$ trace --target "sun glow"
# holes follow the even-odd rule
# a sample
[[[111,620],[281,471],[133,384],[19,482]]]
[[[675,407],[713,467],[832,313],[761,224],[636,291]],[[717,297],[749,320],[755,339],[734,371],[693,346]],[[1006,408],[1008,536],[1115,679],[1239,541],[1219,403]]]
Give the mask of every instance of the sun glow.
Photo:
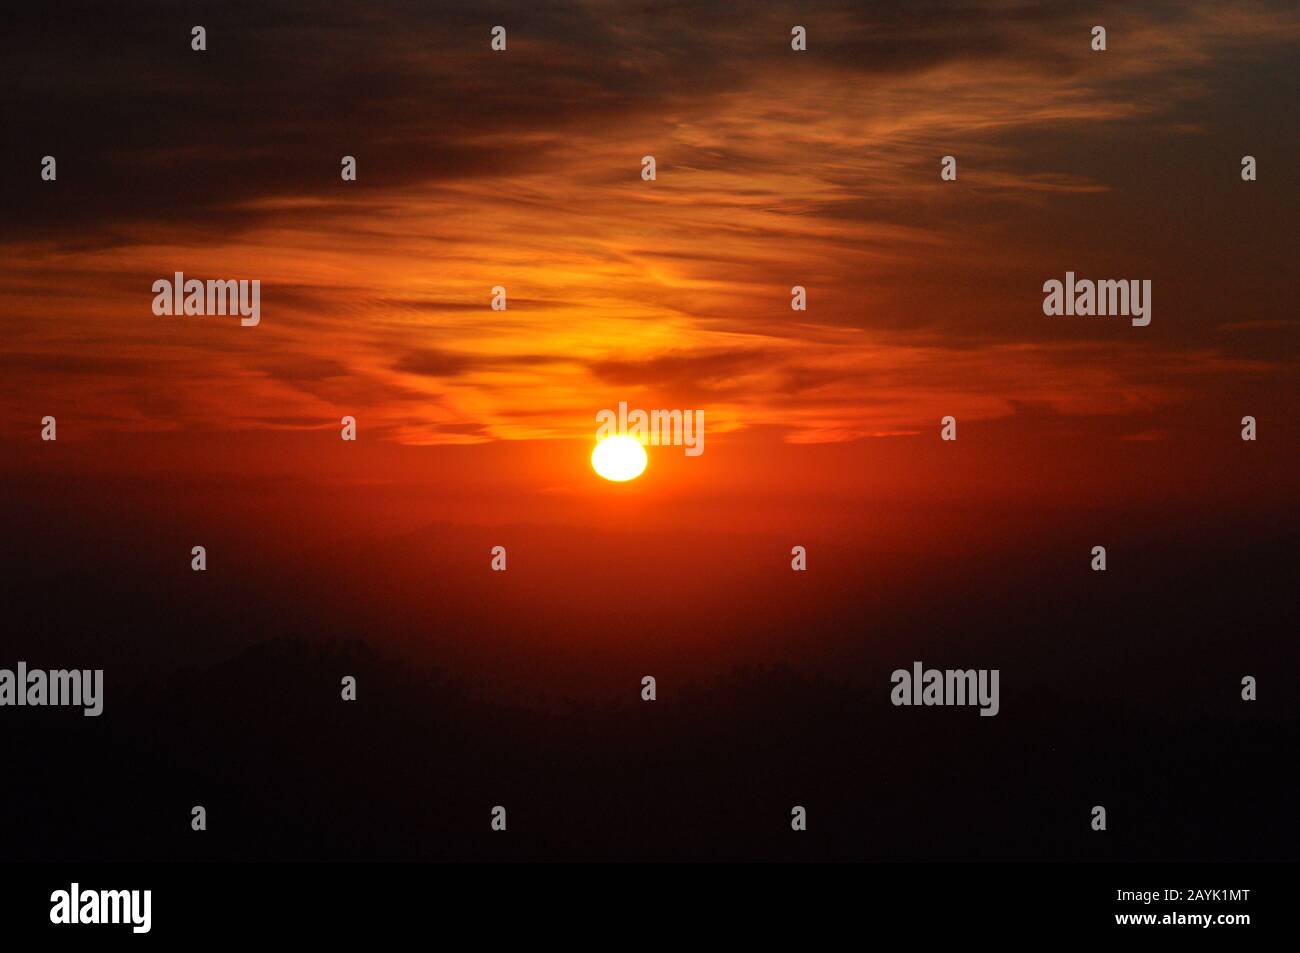
[[[631,480],[644,473],[648,460],[647,452],[638,439],[625,435],[608,437],[598,442],[591,455],[591,464],[596,473],[609,481],[622,482]]]

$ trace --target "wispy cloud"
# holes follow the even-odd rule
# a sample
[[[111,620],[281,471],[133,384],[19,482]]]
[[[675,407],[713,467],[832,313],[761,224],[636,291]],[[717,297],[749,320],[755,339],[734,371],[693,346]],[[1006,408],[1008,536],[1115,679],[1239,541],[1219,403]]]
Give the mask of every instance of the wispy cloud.
[[[207,58],[189,54],[183,28],[158,5],[131,9],[147,30],[114,50],[135,68],[104,72],[86,34],[105,25],[102,11],[49,33],[28,20],[28,61],[61,54],[71,66],[43,87],[11,86],[2,96],[17,133],[60,156],[59,183],[17,190],[6,225],[5,326],[13,348],[0,398],[11,404],[34,388],[57,387],[65,399],[94,403],[102,426],[264,427],[364,413],[371,433],[410,444],[572,436],[590,432],[593,412],[621,398],[658,406],[706,406],[717,433],[765,425],[800,443],[909,432],[959,408],[967,419],[1009,416],[1020,401],[1070,415],[1133,414],[1176,404],[1213,374],[1278,375],[1294,367],[1295,329],[1266,314],[1231,324],[1165,296],[1152,335],[1042,319],[1040,281],[1073,266],[1108,265],[1126,216],[1127,197],[1150,209],[1152,192],[1180,201],[1171,182],[1141,177],[1114,160],[1084,161],[1098,143],[1158,141],[1170,146],[1207,132],[1195,112],[1242,61],[1276,56],[1300,35],[1294,7],[1108,6],[1084,19],[1053,4],[899,5],[870,13],[844,7],[809,20],[811,52],[791,54],[784,7],[689,4],[631,12],[622,4],[585,3],[516,11],[507,55],[491,55],[482,18],[452,9],[339,4],[295,16],[256,6],[213,9]],[[156,318],[149,310],[151,280],[178,270],[197,277],[260,277],[264,322],[250,331],[210,318]],[[1288,344],[1265,355],[1217,327],[1249,327]],[[1189,265],[1164,251],[1136,262],[1176,283]],[[1111,50],[1091,55],[1086,30],[1105,15]],[[358,156],[359,182],[338,181],[340,155]],[[959,182],[939,182],[938,159],[958,156]],[[808,288],[808,312],[789,310],[790,286]],[[659,181],[640,181],[640,157],[657,157]],[[508,310],[488,309],[492,286],[507,287]],[[1083,234],[1090,208],[1100,226]]]

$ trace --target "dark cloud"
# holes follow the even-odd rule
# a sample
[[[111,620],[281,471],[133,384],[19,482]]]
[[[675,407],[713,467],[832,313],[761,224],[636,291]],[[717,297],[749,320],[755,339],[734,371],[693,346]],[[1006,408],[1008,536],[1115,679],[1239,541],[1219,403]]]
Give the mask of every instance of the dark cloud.
[[[458,301],[434,298],[380,298],[372,302],[377,306],[385,309],[406,310],[431,313],[445,313],[458,312],[481,313],[484,307],[483,301],[474,302]],[[533,311],[575,306],[572,302],[529,298],[521,296],[510,296],[508,300],[510,309],[517,310],[524,308]]]
[[[306,355],[286,357],[277,357],[258,363],[258,369],[276,379],[291,383],[321,381],[349,375],[349,369],[346,365],[336,360]]]
[[[157,366],[157,362],[141,359],[87,355],[12,352],[0,354],[0,368],[6,372],[60,375],[68,374],[113,376],[139,374]]]
[[[0,239],[58,236],[68,242],[90,229],[110,235],[125,222],[145,220],[237,231],[256,224],[265,212],[240,205],[261,197],[340,195],[339,160],[345,154],[358,156],[361,189],[374,190],[427,181],[478,178],[563,159],[567,134],[610,128],[640,114],[648,124],[670,123],[682,105],[743,88],[777,62],[794,83],[828,71],[867,77],[925,69],[953,60],[997,57],[1042,63],[1043,44],[1083,21],[1057,3],[834,3],[799,12],[780,2],[606,3],[313,2],[226,0],[185,4],[149,0],[122,5],[87,2],[28,5],[9,11],[4,40],[9,72],[0,94],[7,135],[0,197],[6,209]],[[688,153],[683,160],[701,167],[743,167],[756,161],[739,148]],[[792,18],[808,26],[817,56],[792,60],[787,43]],[[503,56],[488,51],[489,28],[497,23],[508,26],[511,48]],[[60,161],[57,187],[39,181],[39,159],[49,153]],[[190,27],[207,28],[207,52],[190,50]]]
[[[561,359],[545,355],[518,354],[506,355],[475,355],[427,349],[417,349],[402,353],[391,365],[396,371],[430,377],[448,378],[482,370],[498,370],[507,368],[534,367],[562,363]]]
[[[602,382],[610,385],[630,387],[688,388],[692,390],[719,390],[728,379],[751,373],[764,362],[762,353],[756,351],[720,350],[682,354],[668,354],[642,361],[609,360],[592,362],[587,367]]]

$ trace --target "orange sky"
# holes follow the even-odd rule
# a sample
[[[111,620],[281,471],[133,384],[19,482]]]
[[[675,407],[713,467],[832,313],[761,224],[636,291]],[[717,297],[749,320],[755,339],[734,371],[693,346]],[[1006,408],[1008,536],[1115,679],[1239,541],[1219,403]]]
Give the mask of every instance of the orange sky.
[[[207,60],[162,59],[148,85],[163,125],[78,151],[33,143],[14,160],[29,181],[19,199],[26,215],[5,230],[3,436],[26,459],[43,414],[58,416],[61,442],[95,442],[114,434],[281,434],[299,456],[277,454],[275,441],[243,441],[236,469],[316,473],[344,413],[358,417],[362,448],[565,440],[563,454],[516,457],[531,489],[564,493],[604,407],[703,408],[709,449],[732,464],[653,459],[647,482],[726,470],[729,484],[764,485],[759,473],[781,445],[901,441],[893,472],[926,470],[916,449],[952,413],[967,441],[988,434],[1030,459],[1036,442],[1091,440],[1098,467],[1117,443],[1181,441],[1186,453],[1233,454],[1240,416],[1259,415],[1265,440],[1294,440],[1297,327],[1293,287],[1294,133],[1274,83],[1300,30],[1294,7],[1267,5],[1105,8],[1109,51],[1088,50],[1090,18],[1007,4],[979,18],[825,15],[810,24],[810,51],[790,53],[785,13],[759,4],[753,17],[704,23],[633,17],[604,27],[594,3],[571,32],[521,17],[503,57],[455,36],[446,55],[421,58],[428,36],[376,20],[331,24],[313,41],[331,48],[347,34],[368,78],[333,108],[274,98],[302,93],[261,49],[234,54],[217,41]],[[1070,269],[1082,276],[1154,280],[1153,324],[1142,329],[1118,319],[1044,318],[1041,283]],[[244,329],[233,318],[153,316],[151,282],[179,271],[197,278],[260,278],[262,324]],[[208,102],[226,95],[277,120],[253,120],[255,140],[239,122],[184,117],[187,98]],[[95,110],[95,93],[63,77],[51,95],[71,109]],[[39,183],[36,159],[48,148],[59,155],[59,181]],[[1240,155],[1259,156],[1260,181],[1239,181]],[[338,181],[340,155],[358,156],[358,182]],[[939,157],[957,156],[959,181],[939,182]],[[34,135],[46,120],[27,110],[13,131]],[[808,312],[789,309],[793,284],[808,288]],[[640,156],[657,158],[658,181],[640,181]],[[489,310],[492,286],[507,287],[508,311]],[[1017,482],[990,458],[985,483]],[[463,157],[450,172],[421,150]],[[339,76],[321,64],[325,101]],[[843,482],[820,463],[820,485]],[[112,469],[103,455],[88,455],[91,469]]]

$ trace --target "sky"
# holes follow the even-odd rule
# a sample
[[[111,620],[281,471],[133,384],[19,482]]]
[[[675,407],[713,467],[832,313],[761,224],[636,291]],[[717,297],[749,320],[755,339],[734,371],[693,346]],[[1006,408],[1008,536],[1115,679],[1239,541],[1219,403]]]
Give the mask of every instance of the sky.
[[[754,625],[773,634],[784,583],[791,545],[811,547],[826,618],[856,613],[862,573],[890,578],[899,621],[922,632],[928,578],[981,575],[989,565],[1072,565],[1070,553],[1122,538],[1168,555],[1195,542],[1202,560],[1268,545],[1295,530],[1297,324],[1294,289],[1294,80],[1300,17],[1292,4],[1103,4],[1082,12],[1054,3],[824,5],[796,14],[780,3],[486,5],[191,5],[64,5],[13,15],[5,150],[0,401],[8,527],[58,566],[134,540],[149,579],[199,540],[246,583],[310,564],[347,603],[349,573],[386,565],[399,618],[428,598],[426,569],[450,581],[443,623],[481,633],[481,602],[501,597],[523,614],[486,625],[500,636],[550,605],[556,629],[595,584],[570,569],[593,553],[607,588],[714,592],[716,644],[744,644]],[[624,485],[600,480],[589,465],[598,412],[628,406],[704,412],[705,452],[651,446],[647,473]],[[1151,280],[1151,323],[1043,314],[1043,282],[1066,276]],[[153,314],[153,282],[180,271],[189,277],[261,280],[261,320]],[[478,570],[493,544],[511,548],[524,595],[485,591]],[[604,623],[591,617],[574,644],[588,649]],[[38,439],[44,415],[58,419],[58,441]],[[1240,440],[1242,416],[1257,417],[1259,440]],[[41,156],[57,157],[58,179],[40,180]],[[807,51],[790,49],[794,22],[807,28]],[[941,418],[956,417],[957,441],[939,440]],[[207,27],[207,50],[190,49],[193,24]],[[507,26],[507,51],[489,48],[495,24]],[[357,442],[339,439],[344,415],[357,419]],[[1241,180],[1242,155],[1256,157],[1258,180]],[[356,157],[357,181],[339,177],[342,156]],[[790,309],[792,286],[807,289],[807,311]],[[957,180],[941,180],[940,160],[956,157]],[[1107,27],[1107,50],[1090,49],[1096,24]],[[494,286],[507,288],[507,310],[491,310]],[[639,645],[663,638],[653,613]],[[656,156],[656,180],[642,179],[642,156]]]
[[[51,740],[106,760],[104,796],[148,827],[203,785],[249,799],[231,856],[261,856],[286,830],[257,771],[299,773],[298,810],[396,846],[372,829],[423,815],[431,851],[444,849],[443,797],[464,798],[467,815],[504,786],[612,813],[590,836],[613,838],[647,812],[647,851],[708,848],[680,819],[701,816],[701,790],[729,817],[738,773],[758,777],[732,852],[755,851],[752,833],[788,795],[881,811],[825,830],[821,856],[948,850],[907,838],[936,824],[973,850],[1094,856],[1097,841],[1071,840],[1073,799],[1099,785],[1147,819],[1135,841],[1115,838],[1115,856],[1276,853],[1296,843],[1291,780],[1241,787],[1242,773],[1286,773],[1295,733],[1295,460],[1300,331],[1294,292],[1299,12],[1293,2],[901,2],[282,2],[43,3],[7,12],[0,87],[0,493],[0,587],[17,653],[34,664],[107,666],[113,687],[102,737],[41,723]],[[623,485],[600,480],[589,464],[599,412],[629,407],[704,412],[705,452],[651,446],[646,474]],[[914,660],[1003,670],[1002,714],[964,724],[886,706],[889,672]],[[94,850],[109,836],[76,800],[84,784],[46,785],[47,749],[18,732],[2,740],[40,767],[4,793],[14,811],[46,813],[27,833],[38,857],[78,817]],[[174,275],[261,281],[261,320],[154,314],[152,283]],[[1043,283],[1066,277],[1151,281],[1151,322],[1043,314]],[[338,672],[362,671],[363,698],[395,701],[339,711]],[[1201,823],[1223,798],[1252,801],[1226,828]],[[1242,672],[1262,675],[1258,708],[1237,701]],[[637,707],[644,673],[660,677],[660,709]],[[131,751],[154,775],[120,774],[110,758]],[[469,684],[466,705],[416,664]],[[376,820],[369,804],[405,796],[410,810]],[[831,681],[756,674],[753,666],[790,666]],[[369,769],[324,776],[338,749]],[[1109,547],[1108,572],[1088,568],[1096,544]],[[526,708],[481,710],[479,692]],[[489,571],[495,545],[509,550],[508,572]],[[807,547],[808,571],[791,572],[792,546]],[[791,50],[792,26],[807,27],[807,51]],[[507,27],[507,51],[490,50],[494,25]],[[208,569],[191,571],[193,545],[206,546]],[[357,441],[340,440],[342,417],[357,419]],[[207,28],[207,50],[190,49],[193,25]],[[44,416],[57,418],[57,442],[40,439]],[[356,182],[339,177],[342,157],[356,157]],[[294,850],[337,848],[311,833]]]
[[[17,491],[169,495],[200,519],[219,497],[299,513],[307,530],[401,531],[422,521],[587,523],[826,532],[890,521],[897,507],[1175,503],[1266,511],[1292,502],[1298,328],[1291,271],[1296,187],[1294,81],[1300,18],[1291,4],[1104,4],[1082,12],[1051,3],[824,5],[795,17],[808,30],[808,51],[790,50],[791,11],[779,3],[456,5],[141,4],[124,13],[76,3],[13,16],[4,182],[0,428]],[[706,453],[652,446],[648,474],[623,488],[601,482],[587,466],[598,413],[626,401],[631,408],[703,411]],[[262,321],[154,315],[152,282],[180,271],[188,277],[260,279]],[[1066,276],[1151,280],[1152,322],[1043,315],[1043,281]],[[60,464],[36,437],[45,414],[58,419]],[[207,27],[208,50],[190,49],[191,20]],[[1238,439],[1245,414],[1260,421],[1256,445]],[[958,442],[938,442],[940,419],[957,418]],[[357,418],[358,443],[338,440],[343,415]],[[58,180],[40,181],[41,156],[57,157]],[[1107,51],[1091,50],[1093,21],[1107,27]],[[489,30],[506,25],[508,50],[492,52]],[[1256,157],[1258,181],[1241,180],[1241,156]],[[357,181],[340,179],[342,156],[356,157]],[[1223,473],[1250,481],[1247,495],[1225,488]],[[956,158],[957,180],[940,180],[940,159]],[[790,309],[793,286],[806,288],[807,311]],[[656,157],[656,181],[641,179],[642,156]],[[344,492],[350,513],[320,520]],[[494,286],[506,288],[507,310],[490,309]],[[212,485],[198,504],[189,486]]]
[[[126,15],[87,7],[17,18],[15,82],[6,84],[10,173],[6,176],[4,401],[9,435],[40,406],[67,410],[66,440],[113,431],[334,430],[342,412],[357,415],[364,440],[419,445],[588,437],[595,412],[624,398],[631,406],[704,408],[711,438],[763,427],[789,443],[842,442],[934,431],[945,413],[973,423],[1036,413],[1093,420],[1113,439],[1166,439],[1200,403],[1244,395],[1273,407],[1295,380],[1296,331],[1287,224],[1295,200],[1293,84],[1299,18],[1291,5],[1113,5],[1072,13],[1055,4],[834,6],[808,18],[809,51],[789,50],[790,12],[778,4],[556,5],[550,10],[341,4],[298,18],[258,5],[222,4],[161,16],[146,3]],[[191,277],[260,277],[264,321],[254,330],[220,320],[154,317],[150,283],[178,270]],[[1152,279],[1153,324],[1043,317],[1041,283],[1071,270],[1082,276]],[[189,50],[188,22],[207,17],[208,51]],[[509,29],[507,53],[490,52],[486,31],[500,19]],[[1107,52],[1089,50],[1092,20],[1108,26]],[[57,183],[38,181],[43,154],[59,159]],[[1240,157],[1256,155],[1260,181],[1241,182]],[[357,156],[358,181],[340,181],[340,156]],[[941,156],[957,157],[958,181],[940,182]],[[790,287],[808,288],[808,311],[790,311]],[[508,289],[507,312],[487,308],[494,285]],[[640,180],[643,154],[656,156],[658,180]]]

